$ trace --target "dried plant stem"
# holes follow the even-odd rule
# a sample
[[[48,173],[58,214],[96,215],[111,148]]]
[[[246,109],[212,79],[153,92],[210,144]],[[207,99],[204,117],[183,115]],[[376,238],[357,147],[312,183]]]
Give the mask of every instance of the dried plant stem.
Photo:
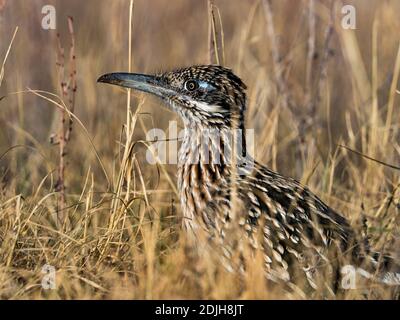
[[[400,44],[399,44],[395,63],[393,77],[390,88],[388,103],[386,121],[386,128],[383,139],[383,144],[381,145],[386,145],[388,141],[390,132],[390,128],[392,124],[392,120],[394,105],[394,100],[395,100],[397,84],[399,79],[400,71]]]
[[[334,24],[335,2],[331,0],[330,15],[330,20],[328,25],[325,31],[324,40],[324,44],[323,53],[319,68],[318,81],[318,89],[316,99],[316,101],[312,103],[313,107],[312,112],[315,112],[316,105],[318,105],[321,99],[322,93],[322,89],[326,81],[329,58],[330,52],[330,45],[334,30]]]
[[[17,27],[16,27],[6,53],[4,58],[3,61],[0,71],[0,86],[1,86],[3,78],[4,78],[4,74],[5,70],[4,68],[13,43],[19,28]]]
[[[309,34],[307,43],[308,49],[307,57],[306,76],[306,106],[310,106],[312,98],[312,78],[314,63],[316,52],[316,24],[315,11],[314,13],[315,7],[315,0],[309,0],[308,11],[308,26]]]
[[[132,114],[131,107],[131,90],[127,88],[126,119],[125,129],[126,131],[126,138],[120,169],[118,175],[117,182],[114,191],[114,196],[112,200],[111,208],[112,208],[108,227],[106,240],[103,246],[100,261],[104,257],[104,253],[110,241],[112,240],[113,234],[120,222],[122,222],[122,228],[124,228],[126,220],[126,205],[129,201],[131,194],[132,173],[134,169],[133,162],[133,149],[134,145],[133,138],[133,132],[136,124],[137,118],[141,108],[141,104],[139,104],[134,114]],[[128,50],[128,71],[131,72],[132,68],[132,35],[133,19],[134,1],[130,0],[129,13]],[[124,184],[126,188],[124,193]],[[119,252],[119,246],[116,251]]]
[[[59,130],[55,144],[58,144],[59,150],[58,179],[55,188],[59,195],[57,207],[57,221],[59,226],[63,226],[67,223],[66,204],[65,170],[66,166],[66,148],[71,136],[73,121],[73,117],[69,116],[65,109],[59,109]],[[68,81],[66,81],[65,70],[65,50],[61,44],[60,35],[57,35],[58,44],[57,59],[57,66],[58,70],[61,95],[63,101],[67,101],[67,109],[73,114],[75,107],[75,96],[77,88],[76,75],[75,37],[74,33],[72,17],[68,17],[68,27],[71,40],[71,44],[69,58],[69,69]],[[67,115],[68,117],[68,124],[67,121]]]
[[[224,41],[224,36],[221,17],[220,12],[217,6],[215,5],[213,0],[208,0],[209,31],[208,33],[209,41],[208,39],[209,49],[209,60],[210,64],[214,64],[223,65],[225,64]]]
[[[277,38],[273,21],[273,16],[272,11],[271,4],[270,0],[263,0],[263,6],[266,20],[267,32],[270,42],[271,51],[273,63],[273,67],[275,78],[276,83],[279,95],[281,95],[283,99],[282,103],[285,108],[291,107],[290,106],[288,92],[287,88],[283,74],[283,67],[281,61],[281,57],[279,51],[279,47],[277,42]]]

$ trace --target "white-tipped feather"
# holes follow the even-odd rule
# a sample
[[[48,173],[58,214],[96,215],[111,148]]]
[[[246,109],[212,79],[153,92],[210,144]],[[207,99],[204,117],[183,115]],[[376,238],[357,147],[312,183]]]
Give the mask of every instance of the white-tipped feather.
[[[225,111],[224,108],[218,105],[210,105],[206,103],[202,102],[195,101],[193,100],[192,102],[196,107],[199,111],[200,110],[207,112],[213,113],[217,112],[222,113]]]

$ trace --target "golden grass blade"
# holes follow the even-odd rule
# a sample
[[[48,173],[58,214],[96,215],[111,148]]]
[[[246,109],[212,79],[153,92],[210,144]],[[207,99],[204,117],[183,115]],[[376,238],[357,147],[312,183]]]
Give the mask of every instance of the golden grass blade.
[[[5,64],[7,60],[9,54],[11,50],[11,48],[15,38],[18,31],[18,27],[16,27],[6,53],[4,58],[3,61],[0,71],[0,88],[4,77],[5,68]]]

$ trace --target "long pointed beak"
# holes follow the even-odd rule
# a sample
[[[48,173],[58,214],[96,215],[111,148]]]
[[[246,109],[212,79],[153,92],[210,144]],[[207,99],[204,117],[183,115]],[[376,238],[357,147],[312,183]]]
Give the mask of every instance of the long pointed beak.
[[[105,74],[98,78],[97,82],[106,83],[123,87],[130,88],[145,92],[150,93],[162,98],[165,98],[174,94],[175,92],[170,89],[165,87],[163,83],[155,76],[142,74],[128,73],[109,73]]]

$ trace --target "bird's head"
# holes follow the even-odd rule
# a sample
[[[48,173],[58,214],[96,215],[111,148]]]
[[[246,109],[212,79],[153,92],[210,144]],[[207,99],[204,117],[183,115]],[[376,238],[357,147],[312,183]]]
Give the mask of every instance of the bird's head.
[[[154,75],[149,75],[130,73],[111,73],[101,76],[98,81],[138,90],[152,94],[162,99],[169,107],[180,115],[186,124],[198,124],[219,129],[226,127],[231,129],[234,120],[240,128],[243,124],[243,116],[246,103],[245,85],[240,78],[235,75],[230,69],[221,66],[213,65],[203,65],[201,66],[192,66]]]

